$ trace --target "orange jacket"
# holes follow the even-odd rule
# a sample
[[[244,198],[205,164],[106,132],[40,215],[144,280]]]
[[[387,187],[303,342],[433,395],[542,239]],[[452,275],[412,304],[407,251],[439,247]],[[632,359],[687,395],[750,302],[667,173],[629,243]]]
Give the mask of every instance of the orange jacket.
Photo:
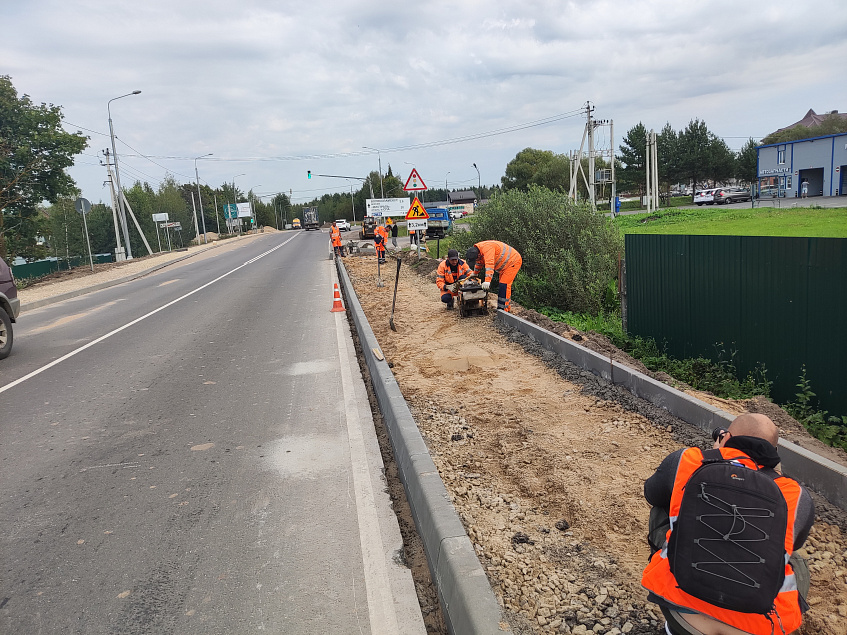
[[[474,272],[478,275],[484,271],[484,281],[491,282],[493,275],[495,271],[499,273],[503,271],[510,265],[518,265],[520,260],[520,256],[516,250],[503,242],[490,240],[480,242],[475,245],[479,250],[480,254],[475,265]]]
[[[341,241],[341,234],[340,229],[336,226],[332,226],[331,231],[331,241],[333,246],[336,247],[341,246],[342,242]]]
[[[443,293],[445,285],[452,285],[459,279],[466,277],[471,274],[471,270],[464,260],[459,259],[455,273],[450,265],[448,260],[444,259],[440,263],[437,270],[436,284]],[[449,291],[455,296],[457,292],[450,289]]]
[[[673,529],[667,531],[665,547],[654,554],[643,573],[642,586],[656,595],[677,606],[684,607],[711,617],[753,635],[771,635],[773,626],[769,618],[761,614],[743,613],[717,607],[688,594],[680,589],[670,568],[667,552],[667,545]],[[793,569],[787,560],[794,547],[794,526],[798,503],[802,490],[798,482],[786,477],[774,479],[786,501],[788,509],[788,519],[785,538],[785,581],[774,603],[779,620],[771,616],[775,623],[781,623],[785,633],[791,633],[800,627],[802,619],[796,582]],[[691,476],[701,465],[703,454],[699,448],[689,448],[681,455],[673,487],[669,512],[672,524],[679,515],[684,489]],[[743,452],[736,448],[721,448],[722,457],[729,459],[737,459],[749,468],[758,469],[755,463]]]

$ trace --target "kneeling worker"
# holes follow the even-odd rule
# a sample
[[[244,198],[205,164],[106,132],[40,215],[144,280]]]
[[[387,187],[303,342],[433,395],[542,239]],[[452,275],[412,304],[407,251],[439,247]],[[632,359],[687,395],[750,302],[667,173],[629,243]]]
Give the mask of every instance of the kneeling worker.
[[[642,575],[642,585],[649,591],[648,600],[658,604],[666,620],[666,632],[673,635],[788,635],[801,627],[810,582],[808,566],[797,552],[808,536],[814,520],[814,504],[808,492],[794,480],[774,471],[780,460],[777,449],[778,429],[766,415],[745,413],[735,418],[727,430],[719,428],[713,432],[714,448],[705,452],[696,447],[681,449],[667,456],[644,486],[645,497],[651,505],[648,540],[653,554]]]
[[[459,255],[457,249],[450,249],[447,254],[447,258],[440,263],[437,272],[436,283],[441,293],[441,301],[446,304],[446,309],[453,309],[456,296],[459,295],[455,284],[460,280],[466,278],[472,274],[471,270],[465,262],[459,259]]]
[[[498,272],[498,308],[511,313],[511,286],[522,264],[522,259],[517,250],[502,242],[490,240],[492,241],[482,241],[468,248],[466,256],[469,266],[474,267],[474,272],[478,275],[484,271],[484,280],[481,286],[487,291],[490,286],[494,272]]]

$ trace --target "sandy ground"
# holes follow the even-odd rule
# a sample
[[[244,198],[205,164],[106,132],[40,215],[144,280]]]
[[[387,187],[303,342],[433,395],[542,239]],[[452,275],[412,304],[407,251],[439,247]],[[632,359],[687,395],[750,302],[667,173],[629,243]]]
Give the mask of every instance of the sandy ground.
[[[649,508],[642,496],[643,483],[667,454],[682,446],[711,443],[698,430],[545,351],[529,339],[494,322],[491,316],[460,319],[457,311],[447,311],[439,301],[430,260],[415,269],[407,263],[401,269],[394,321],[398,332],[389,329],[394,276],[378,289],[376,260],[371,255],[344,259],[363,307],[399,383],[511,625],[515,633],[661,633],[658,610],[646,602],[639,578],[649,553],[645,539]],[[847,634],[847,514],[816,496],[817,522],[806,548],[812,571],[811,608],[801,633]],[[750,404],[729,402],[721,405],[736,413]],[[803,429],[788,428],[798,438]]]

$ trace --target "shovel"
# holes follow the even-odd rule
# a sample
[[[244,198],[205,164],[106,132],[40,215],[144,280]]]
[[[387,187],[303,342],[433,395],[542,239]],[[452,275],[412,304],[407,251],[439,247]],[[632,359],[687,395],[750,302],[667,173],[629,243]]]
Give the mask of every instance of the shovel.
[[[391,330],[397,331],[393,320],[396,301],[397,290],[399,281],[399,275],[402,262],[400,258],[397,258],[397,267],[395,283],[394,296],[393,298],[391,314],[389,322]]]
[[[377,287],[380,288],[384,287],[384,284],[381,278],[381,267],[380,262],[378,257],[378,274]]]

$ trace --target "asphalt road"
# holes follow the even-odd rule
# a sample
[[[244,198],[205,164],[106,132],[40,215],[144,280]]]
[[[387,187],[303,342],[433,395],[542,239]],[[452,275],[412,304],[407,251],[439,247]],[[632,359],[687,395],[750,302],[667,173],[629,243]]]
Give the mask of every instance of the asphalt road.
[[[325,233],[290,232],[257,237],[232,250],[215,250],[135,281],[22,314],[15,329],[15,350],[0,366],[0,565],[0,633],[415,633],[424,631],[409,571],[397,563],[400,537],[387,495],[369,407],[344,313],[331,313],[333,273]]]

